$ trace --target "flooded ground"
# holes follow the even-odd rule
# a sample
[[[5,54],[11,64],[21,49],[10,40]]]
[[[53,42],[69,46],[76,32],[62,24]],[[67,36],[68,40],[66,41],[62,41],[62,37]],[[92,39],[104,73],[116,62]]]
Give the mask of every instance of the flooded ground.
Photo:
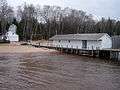
[[[51,52],[47,52],[43,53],[39,52],[35,53],[36,52],[32,53],[21,54],[15,53],[9,54],[11,53],[6,54],[2,53],[0,55],[0,90],[119,90],[120,88],[120,66],[115,64],[110,63],[99,59],[86,57],[63,54],[62,54],[55,51]]]

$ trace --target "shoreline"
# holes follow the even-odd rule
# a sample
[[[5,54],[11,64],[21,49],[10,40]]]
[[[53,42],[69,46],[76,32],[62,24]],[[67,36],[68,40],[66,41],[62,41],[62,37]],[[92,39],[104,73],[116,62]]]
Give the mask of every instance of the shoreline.
[[[38,48],[28,45],[21,45],[17,44],[19,45],[9,44],[0,44],[0,54],[3,53],[9,53],[7,54],[14,53],[37,53],[38,52],[43,53],[52,52],[56,51],[56,50],[45,48]]]

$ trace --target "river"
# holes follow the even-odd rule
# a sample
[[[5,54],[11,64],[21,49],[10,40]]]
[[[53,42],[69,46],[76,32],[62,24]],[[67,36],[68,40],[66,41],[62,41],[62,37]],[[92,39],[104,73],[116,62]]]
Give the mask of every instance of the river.
[[[83,56],[71,55],[61,53],[54,51],[55,52],[37,53],[23,53],[19,54],[17,53],[9,54],[11,53],[6,54],[2,53],[0,55],[0,90],[119,90],[120,88],[120,65],[96,58],[84,57]]]

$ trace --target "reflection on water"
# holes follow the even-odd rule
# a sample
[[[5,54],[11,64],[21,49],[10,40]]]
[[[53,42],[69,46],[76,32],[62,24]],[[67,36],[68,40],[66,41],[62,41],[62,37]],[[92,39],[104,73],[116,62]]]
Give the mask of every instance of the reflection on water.
[[[120,66],[115,64],[113,64],[106,62],[103,60],[92,58],[77,56],[62,54],[54,52],[49,52],[45,53],[37,53],[17,54],[0,54],[0,90],[119,90],[120,86]]]

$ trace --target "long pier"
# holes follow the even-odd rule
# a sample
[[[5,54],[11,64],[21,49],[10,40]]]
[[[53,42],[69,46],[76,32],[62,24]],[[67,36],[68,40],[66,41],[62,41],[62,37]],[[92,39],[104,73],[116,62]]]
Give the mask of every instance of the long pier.
[[[51,49],[55,49],[61,52],[71,54],[79,55],[86,56],[95,57],[108,60],[120,61],[120,50],[118,49],[110,49],[98,50],[100,49],[96,50],[88,50],[84,49],[72,48],[58,47],[53,46],[49,45],[45,45],[35,44],[30,44],[33,46],[38,48],[42,47]]]

